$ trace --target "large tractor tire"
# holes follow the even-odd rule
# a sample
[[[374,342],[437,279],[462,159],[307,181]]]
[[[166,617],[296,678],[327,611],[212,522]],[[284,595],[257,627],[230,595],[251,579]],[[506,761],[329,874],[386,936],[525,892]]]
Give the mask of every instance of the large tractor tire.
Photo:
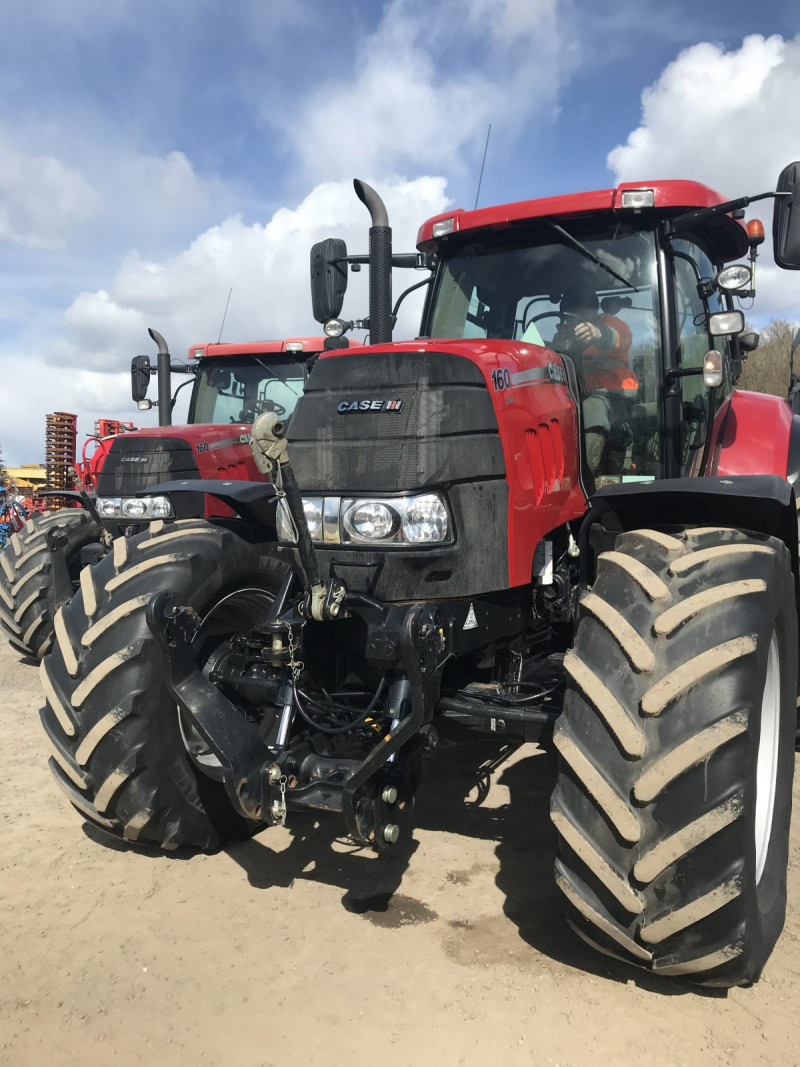
[[[24,655],[39,659],[52,647],[54,610],[52,580],[52,559],[46,540],[48,532],[55,528],[65,531],[68,537],[65,555],[70,576],[77,581],[80,570],[81,548],[100,539],[101,529],[87,512],[81,509],[62,509],[51,513],[37,513],[27,520],[22,530],[12,536],[7,547],[0,555],[0,627],[13,647]]]
[[[582,939],[599,951],[662,974],[709,986],[749,985],[757,980],[783,927],[794,756],[797,665],[797,619],[789,551],[776,539],[729,529],[703,528],[672,533],[644,530],[620,534],[613,550],[599,556],[596,584],[582,599],[574,649],[566,656],[567,696],[554,738],[561,764],[551,812],[560,839],[555,879],[566,900],[568,922]]]
[[[248,837],[259,826],[237,815],[212,765],[201,771],[204,758],[213,765],[213,755],[201,753],[188,725],[180,721],[178,710],[164,681],[164,663],[158,643],[145,622],[146,605],[159,590],[173,591],[175,605],[191,605],[202,618],[200,637],[205,654],[234,631],[249,629],[266,615],[287,568],[229,530],[202,520],[186,520],[168,526],[156,521],[144,535],[115,540],[112,554],[81,572],[80,591],[56,616],[54,649],[40,667],[47,703],[40,715],[51,749],[50,770],[73,805],[90,821],[127,840],[173,849],[181,845],[200,850],[214,849],[232,839]]]

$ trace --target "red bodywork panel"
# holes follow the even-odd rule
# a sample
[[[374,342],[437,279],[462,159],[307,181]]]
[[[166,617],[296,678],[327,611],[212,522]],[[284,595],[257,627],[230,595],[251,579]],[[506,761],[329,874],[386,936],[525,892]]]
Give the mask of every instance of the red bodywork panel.
[[[586,499],[578,477],[577,459],[579,453],[577,411],[566,381],[553,380],[549,374],[565,377],[562,357],[545,348],[522,342],[491,339],[399,343],[365,349],[365,354],[390,352],[447,352],[467,358],[480,368],[492,399],[505,459],[509,499],[508,526],[509,587],[530,584],[534,551],[539,541],[554,529],[584,514]],[[321,359],[336,358],[347,354],[346,350],[322,353]],[[496,388],[492,375],[496,372],[510,384]]]
[[[136,437],[176,437],[189,443],[198,464],[201,479],[212,479],[262,481],[265,477],[257,470],[249,442],[251,427],[249,423],[234,424],[196,424],[150,427],[136,431]],[[220,501],[206,496],[206,516],[231,517],[235,512]]]
[[[715,473],[721,475],[774,474],[786,479],[792,416],[788,403],[778,396],[735,389],[727,407],[718,442],[718,459]]]

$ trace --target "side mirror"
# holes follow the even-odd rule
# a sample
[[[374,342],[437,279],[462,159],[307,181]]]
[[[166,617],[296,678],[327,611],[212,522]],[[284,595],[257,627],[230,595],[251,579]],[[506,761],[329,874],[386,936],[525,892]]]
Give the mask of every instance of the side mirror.
[[[347,251],[345,241],[338,239],[328,239],[314,245],[311,250],[310,262],[311,276],[312,313],[317,322],[324,323],[330,319],[339,317],[342,307],[348,279]]]
[[[713,313],[709,316],[708,325],[709,332],[712,336],[737,335],[742,333],[745,325],[744,314],[738,310],[733,311],[725,311]]]
[[[759,333],[752,331],[748,331],[739,335],[738,342],[740,353],[747,354],[755,351],[759,343]]]
[[[800,162],[794,162],[785,167],[778,179],[777,192],[791,194],[776,198],[773,219],[773,250],[776,264],[785,269],[800,269]]]
[[[131,365],[131,389],[133,401],[138,404],[145,399],[148,388],[151,371],[150,357],[146,355],[140,355],[132,358]]]

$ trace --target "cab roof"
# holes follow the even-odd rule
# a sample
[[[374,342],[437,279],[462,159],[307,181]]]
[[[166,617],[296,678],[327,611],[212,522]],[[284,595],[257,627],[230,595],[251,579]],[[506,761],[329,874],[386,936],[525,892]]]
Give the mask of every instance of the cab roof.
[[[614,188],[528,200],[469,211],[458,209],[444,212],[427,220],[418,230],[417,247],[422,251],[432,251],[453,236],[473,231],[497,230],[537,219],[567,219],[596,213],[617,212],[624,216],[633,215],[635,210],[621,207],[623,191],[646,189],[654,191],[654,207],[638,209],[642,216],[656,213],[662,217],[725,203],[728,198],[699,182],[678,180],[623,182]],[[719,241],[723,259],[733,259],[745,254],[748,246],[744,225],[729,215],[721,215],[709,221],[705,228]],[[445,236],[433,237],[433,224],[451,219],[453,223],[452,232]]]
[[[282,353],[289,355],[296,354],[302,358],[322,351],[326,337],[313,337],[301,336],[277,340],[236,343],[201,343],[190,346],[188,354],[188,359],[196,359],[216,357],[255,356],[272,355]],[[355,347],[361,343],[351,338],[350,344]]]

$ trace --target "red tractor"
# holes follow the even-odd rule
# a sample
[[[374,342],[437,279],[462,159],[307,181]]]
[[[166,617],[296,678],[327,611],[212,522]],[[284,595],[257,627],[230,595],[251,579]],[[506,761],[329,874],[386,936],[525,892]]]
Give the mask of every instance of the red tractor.
[[[183,496],[173,505],[164,497],[135,496],[142,490],[173,476],[196,481],[208,478],[248,480],[260,477],[249,444],[250,427],[257,414],[268,409],[288,419],[301,393],[309,365],[322,349],[325,339],[304,337],[279,341],[195,345],[189,350],[188,364],[172,363],[163,337],[150,331],[159,348],[159,426],[135,430],[115,420],[98,420],[95,434],[88,438],[76,468],[78,487],[58,495],[58,500],[74,506],[32,515],[0,557],[0,629],[18,652],[40,659],[52,645],[54,621],[59,607],[74,594],[82,567],[103,557],[116,537],[141,531],[153,519],[168,521],[195,516],[232,515],[230,508],[197,492]],[[189,373],[192,386],[188,425],[172,426],[171,373]],[[149,356],[137,356],[132,361],[132,395],[142,411],[154,406],[144,398],[151,373]],[[72,420],[73,459],[75,416]]]
[[[348,329],[340,314],[349,265],[370,262],[370,347],[321,353],[292,416],[289,443],[279,414],[266,411],[253,425],[253,456],[272,482],[208,481],[202,488],[238,514],[166,527],[160,519],[81,574],[81,591],[65,608],[41,674],[48,703],[42,713],[54,778],[84,818],[129,841],[206,849],[312,809],[340,812],[354,840],[390,852],[410,828],[417,784],[443,727],[556,747],[560,761],[551,814],[560,841],[555,877],[575,933],[596,950],[655,972],[714,987],[756,982],[783,925],[798,679],[798,527],[792,486],[800,471],[800,423],[782,399],[739,392],[733,386],[751,338],[735,299],[752,291],[751,267],[729,263],[755,253],[759,233],[741,220],[750,201],[775,196],[775,257],[780,266],[800,269],[800,163],[783,172],[777,192],[731,201],[693,181],[651,182],[438,216],[421,226],[415,255],[393,255],[386,211],[373,189],[355,184],[372,217],[369,257],[348,255],[342,241],[325,241],[311,252],[314,314],[332,337]],[[391,266],[430,270],[419,338],[392,343]],[[196,483],[178,478],[145,493],[179,506]]]

